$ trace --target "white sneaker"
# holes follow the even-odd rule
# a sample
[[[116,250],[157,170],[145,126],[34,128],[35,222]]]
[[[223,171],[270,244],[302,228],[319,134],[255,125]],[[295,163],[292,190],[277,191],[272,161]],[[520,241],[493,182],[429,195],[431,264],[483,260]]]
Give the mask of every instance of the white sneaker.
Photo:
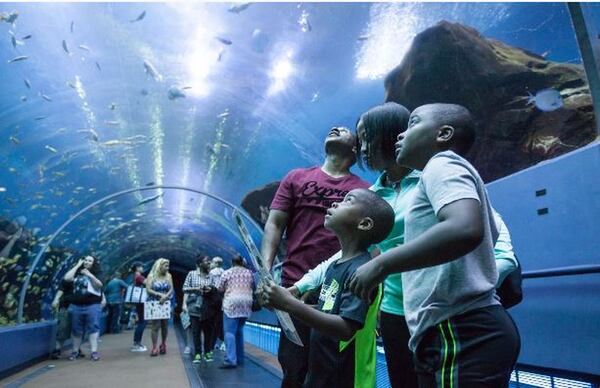
[[[190,354],[191,352],[191,348],[188,346],[187,345],[184,349],[183,353],[186,354]]]
[[[225,351],[226,349],[225,343],[222,343],[220,347],[221,352],[222,351]]]
[[[143,345],[135,345],[130,348],[131,353],[132,352],[143,352],[147,351],[147,348]]]

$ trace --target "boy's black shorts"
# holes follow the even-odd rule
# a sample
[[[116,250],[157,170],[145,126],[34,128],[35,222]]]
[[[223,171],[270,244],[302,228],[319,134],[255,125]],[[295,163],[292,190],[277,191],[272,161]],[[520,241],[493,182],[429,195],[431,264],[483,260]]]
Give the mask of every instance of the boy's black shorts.
[[[509,386],[510,376],[516,362],[520,349],[520,338],[515,324],[502,306],[497,305],[476,309],[449,319],[427,330],[419,344],[414,355],[415,367],[419,380],[419,387],[435,388],[481,387],[500,388]]]

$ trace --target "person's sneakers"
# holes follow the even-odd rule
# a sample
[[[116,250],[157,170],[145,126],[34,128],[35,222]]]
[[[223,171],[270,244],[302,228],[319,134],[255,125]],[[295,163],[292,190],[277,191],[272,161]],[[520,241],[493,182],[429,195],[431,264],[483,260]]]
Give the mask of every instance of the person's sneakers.
[[[192,362],[195,364],[201,363],[202,359],[202,358],[201,354],[196,354]]]
[[[225,343],[223,342],[220,346],[220,350],[223,351],[227,350],[226,349]]]
[[[183,353],[186,354],[190,354],[191,352],[191,348],[188,346],[187,345],[184,349]]]
[[[56,349],[50,354],[50,358],[54,360],[60,359],[61,357],[61,353],[60,349]]]
[[[78,357],[79,359],[79,352],[73,351],[72,351],[69,356],[69,361],[73,361],[77,359]]]
[[[212,362],[214,361],[213,357],[213,353],[212,352],[208,352],[206,353],[205,354],[205,360],[208,362]]]
[[[162,356],[163,355],[167,353],[166,344],[167,343],[162,343],[159,347],[159,352]]]
[[[219,367],[219,369],[232,369],[236,368],[236,365],[225,362],[223,362]]]
[[[143,352],[147,351],[147,349],[144,345],[140,344],[134,344],[130,349],[131,352]]]
[[[91,360],[94,361],[98,361],[100,358],[100,356],[98,352],[92,352],[91,355]]]

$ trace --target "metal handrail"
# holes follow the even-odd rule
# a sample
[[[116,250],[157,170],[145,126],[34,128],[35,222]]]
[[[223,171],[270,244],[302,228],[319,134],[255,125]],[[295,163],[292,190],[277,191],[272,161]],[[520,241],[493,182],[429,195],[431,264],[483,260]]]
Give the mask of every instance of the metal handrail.
[[[566,276],[588,274],[600,273],[600,265],[580,265],[578,266],[561,267],[541,270],[522,272],[522,279],[540,278]]]

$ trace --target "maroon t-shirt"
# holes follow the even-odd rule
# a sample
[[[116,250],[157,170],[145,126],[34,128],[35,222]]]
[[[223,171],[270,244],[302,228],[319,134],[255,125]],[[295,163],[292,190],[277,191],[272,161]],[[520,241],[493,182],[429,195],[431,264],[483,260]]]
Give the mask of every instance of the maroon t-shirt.
[[[350,190],[357,188],[369,188],[370,184],[353,174],[338,178],[331,177],[325,173],[319,166],[305,169],[296,169],[289,172],[280,184],[271,205],[271,209],[285,211],[289,216],[286,230],[287,240],[287,251],[282,270],[282,285],[291,286],[307,272],[340,250],[340,245],[334,233],[324,227],[324,219],[327,209],[335,202],[341,201]]]

